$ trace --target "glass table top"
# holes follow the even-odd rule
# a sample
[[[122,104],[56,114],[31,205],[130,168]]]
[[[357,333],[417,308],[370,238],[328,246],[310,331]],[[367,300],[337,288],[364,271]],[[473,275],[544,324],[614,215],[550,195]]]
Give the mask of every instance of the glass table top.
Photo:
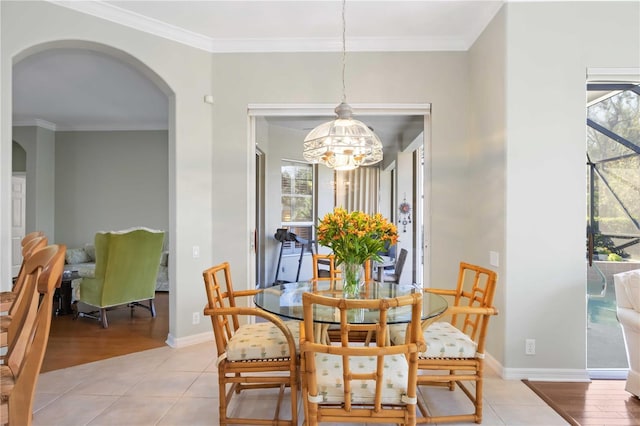
[[[305,281],[282,284],[267,288],[255,295],[254,300],[256,306],[273,314],[290,319],[303,320],[302,293],[311,292],[329,297],[342,298],[342,280],[321,280],[319,281]],[[409,285],[371,281],[361,286],[359,299],[371,299],[392,298],[422,291],[421,288]],[[423,293],[423,302],[422,321],[442,314],[448,306],[446,299],[439,295]],[[376,323],[379,318],[378,310],[362,309],[351,309],[347,313],[350,322],[367,324]],[[314,311],[314,321],[320,323],[339,324],[339,310],[329,307],[316,305]],[[396,307],[388,310],[387,324],[402,323],[408,323],[411,319],[411,306]]]

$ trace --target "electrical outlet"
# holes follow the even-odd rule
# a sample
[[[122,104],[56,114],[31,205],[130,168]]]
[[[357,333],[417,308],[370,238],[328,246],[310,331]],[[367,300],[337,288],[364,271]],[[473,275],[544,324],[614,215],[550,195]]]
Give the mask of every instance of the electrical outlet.
[[[200,316],[199,312],[194,312],[192,318],[192,324],[195,325],[200,323]]]
[[[525,342],[525,354],[528,355],[535,355],[536,351],[535,344],[536,343],[535,339],[526,339]]]
[[[192,249],[192,257],[195,258],[199,258],[200,256],[200,250],[199,246],[193,246]]]

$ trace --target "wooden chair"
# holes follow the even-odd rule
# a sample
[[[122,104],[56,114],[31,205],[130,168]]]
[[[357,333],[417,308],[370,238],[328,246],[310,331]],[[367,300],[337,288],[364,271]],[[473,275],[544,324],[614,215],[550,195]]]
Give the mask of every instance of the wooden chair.
[[[315,254],[315,252],[312,256],[312,262],[313,280],[332,280],[339,279],[341,274],[340,270],[336,268],[335,263],[335,255],[331,254]]]
[[[25,265],[35,252],[43,248],[47,244],[47,240],[44,236],[30,240],[23,249],[23,262],[14,288],[12,297],[6,297],[13,299],[7,309],[7,314],[0,316],[0,347],[5,347],[13,344],[17,335],[17,331],[21,326],[25,319],[26,309],[21,309],[23,299],[27,299],[32,295],[29,291],[34,291],[25,287],[26,273]]]
[[[31,233],[24,237],[21,243],[22,259],[22,264],[11,291],[4,291],[0,293],[0,312],[9,312],[9,316],[11,314],[10,310],[22,287],[23,277],[22,277],[25,262],[32,252],[47,245],[47,239],[41,231]]]
[[[219,406],[219,424],[238,423],[297,426],[298,357],[299,322],[295,321],[284,322],[274,315],[253,307],[247,307],[243,298],[252,296],[262,290],[250,290],[234,291],[232,284],[229,264],[225,262],[203,271],[204,280],[208,302],[204,310],[204,314],[210,316],[214,333],[218,356]],[[274,419],[266,419],[230,417],[227,408],[232,396],[246,390],[274,388],[280,388]],[[291,409],[291,420],[280,420],[280,408],[286,387],[290,387]],[[259,317],[267,321],[241,325],[241,318],[247,322],[253,317]],[[231,385],[227,391],[227,384]]]
[[[335,255],[331,254],[313,254],[312,258],[313,280],[335,280],[341,278],[341,270],[336,265]],[[363,265],[364,271],[364,280],[367,282],[371,280],[372,276],[372,263],[370,259],[367,259]]]
[[[335,255],[331,254],[313,254],[312,258],[313,280],[318,281],[335,281],[341,278],[342,272],[336,265]],[[323,323],[315,325],[317,336],[320,336],[319,340],[326,342],[330,342],[329,329],[335,330],[336,328]],[[372,277],[372,261],[368,259],[363,266],[365,272],[364,277],[365,282],[371,281]],[[336,293],[342,291],[335,289],[333,282],[329,291]],[[367,343],[371,340],[372,336],[371,331],[366,334]]]
[[[423,289],[427,292],[453,297],[453,302],[442,316],[451,316],[450,322],[439,321],[423,325],[423,334],[427,349],[419,355],[418,367],[421,373],[418,377],[418,384],[445,386],[454,391],[456,383],[474,405],[474,412],[449,415],[431,416],[422,402],[418,402],[422,417],[418,419],[418,423],[462,422],[471,421],[482,423],[482,407],[485,341],[490,317],[498,313],[493,304],[497,275],[494,271],[478,266],[461,262],[459,266],[459,272],[456,289]],[[405,328],[397,325],[390,327],[391,341],[395,344],[405,342]],[[471,381],[475,382],[475,392],[462,382]]]
[[[304,316],[304,332],[301,339],[301,358],[302,392],[307,425],[315,425],[320,422],[379,423],[415,424],[416,420],[418,352],[424,350],[420,325],[422,306],[422,294],[418,293],[391,299],[340,299],[305,292],[302,297]],[[411,308],[412,315],[407,342],[396,346],[386,345],[384,339],[377,339],[377,346],[367,347],[349,341],[350,332],[375,330],[378,336],[385,336],[387,327],[387,313],[389,309],[403,306]],[[333,345],[314,339],[314,309],[339,308],[340,320],[340,345]],[[365,309],[379,311],[379,318],[377,324],[361,324],[355,319],[349,320],[353,313]]]
[[[21,326],[16,341],[9,347],[5,364],[0,366],[0,374],[2,378],[2,385],[0,393],[0,423],[10,425],[31,425],[34,398],[37,381],[47,345],[53,308],[53,297],[56,287],[60,282],[64,266],[66,246],[52,245],[41,249],[34,253],[25,265],[25,286],[29,292],[21,303],[29,312]]]

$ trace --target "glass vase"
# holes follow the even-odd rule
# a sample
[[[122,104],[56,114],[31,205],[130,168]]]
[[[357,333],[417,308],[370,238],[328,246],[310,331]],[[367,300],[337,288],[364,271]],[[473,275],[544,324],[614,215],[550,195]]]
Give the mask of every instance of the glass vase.
[[[364,273],[362,264],[356,263],[344,262],[342,266],[343,282],[343,298],[357,298],[359,294],[361,284],[364,277]]]

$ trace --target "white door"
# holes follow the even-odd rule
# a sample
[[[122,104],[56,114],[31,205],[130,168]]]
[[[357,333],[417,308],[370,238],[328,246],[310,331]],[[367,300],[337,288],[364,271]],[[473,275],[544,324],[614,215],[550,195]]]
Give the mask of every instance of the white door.
[[[17,276],[22,262],[22,251],[21,242],[25,235],[25,222],[26,212],[25,208],[26,198],[26,176],[22,175],[12,175],[12,213],[11,217],[12,225],[12,234],[11,238],[12,250],[12,276]]]

